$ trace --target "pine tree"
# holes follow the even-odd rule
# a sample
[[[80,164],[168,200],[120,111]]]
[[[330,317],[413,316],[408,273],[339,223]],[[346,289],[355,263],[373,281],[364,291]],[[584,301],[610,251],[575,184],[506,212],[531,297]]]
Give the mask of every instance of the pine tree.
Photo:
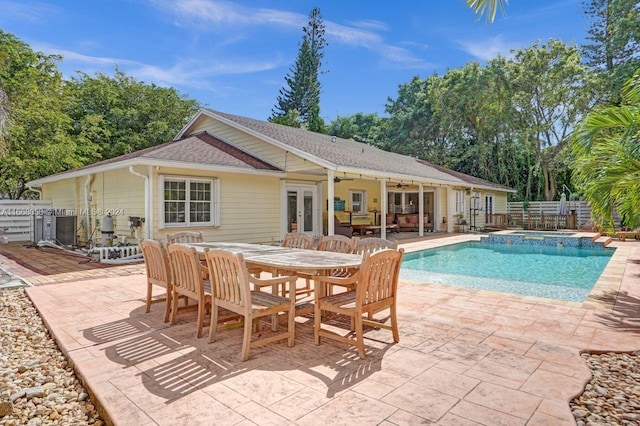
[[[320,116],[320,100],[321,84],[319,80],[322,66],[323,50],[327,43],[324,37],[325,29],[319,8],[313,8],[310,14],[307,26],[303,27],[303,34],[297,58],[289,73],[285,78],[286,85],[281,90],[269,121],[296,127],[304,127],[311,131],[322,132],[325,124]]]
[[[637,53],[640,49],[640,14],[636,0],[591,0],[584,3],[584,14],[591,18],[591,23],[587,39],[591,42],[582,46],[582,53],[585,63],[601,75],[604,92],[612,103],[618,103],[619,93],[625,81],[632,76],[634,72],[640,65],[640,59]]]

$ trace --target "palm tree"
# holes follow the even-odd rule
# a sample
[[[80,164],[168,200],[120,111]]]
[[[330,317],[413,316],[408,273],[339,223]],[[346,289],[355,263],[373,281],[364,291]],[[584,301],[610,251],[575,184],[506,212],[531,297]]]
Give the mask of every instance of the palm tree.
[[[640,227],[640,68],[626,83],[621,93],[622,101],[620,105],[605,105],[594,108],[579,124],[574,132],[573,151],[576,155],[577,159],[573,173],[574,183],[578,189],[590,203],[594,219],[606,229],[612,229],[614,208],[618,211],[624,225],[634,228]]]
[[[508,4],[508,0],[467,0],[467,6],[472,9],[479,17],[485,14],[485,19],[488,23],[492,23],[494,21],[496,13],[499,8],[504,15],[504,6]]]

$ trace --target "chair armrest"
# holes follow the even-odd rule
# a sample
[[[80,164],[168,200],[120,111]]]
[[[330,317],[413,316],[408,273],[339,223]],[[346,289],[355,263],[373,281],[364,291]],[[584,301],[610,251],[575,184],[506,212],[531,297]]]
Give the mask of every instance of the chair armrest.
[[[203,279],[208,279],[209,277],[209,271],[207,267],[201,264],[200,265],[200,270]]]
[[[325,276],[319,275],[312,277],[316,280],[324,283],[331,284],[346,286],[356,283],[360,274],[359,270],[352,275],[347,277],[343,277]]]
[[[270,278],[263,279],[259,278],[249,275],[249,279],[250,283],[257,285],[259,287],[267,286],[272,285],[270,286],[281,284],[283,285],[283,290],[287,293],[286,283],[289,283],[289,289],[294,288],[298,277],[294,275],[281,276]]]

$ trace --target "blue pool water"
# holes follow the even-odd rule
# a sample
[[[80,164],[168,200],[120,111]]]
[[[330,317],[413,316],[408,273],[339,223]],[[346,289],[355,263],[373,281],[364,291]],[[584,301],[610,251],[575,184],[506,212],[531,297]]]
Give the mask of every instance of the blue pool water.
[[[400,277],[404,279],[471,288],[484,289],[524,295],[580,302],[584,301],[612,256],[615,249],[607,248],[584,248],[556,246],[489,244],[478,242],[465,242],[406,254],[403,259]]]

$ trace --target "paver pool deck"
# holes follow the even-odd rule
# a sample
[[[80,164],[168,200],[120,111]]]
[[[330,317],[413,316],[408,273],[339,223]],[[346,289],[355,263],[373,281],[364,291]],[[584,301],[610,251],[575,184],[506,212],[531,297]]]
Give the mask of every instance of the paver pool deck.
[[[575,425],[568,402],[582,391],[591,374],[579,354],[583,351],[631,351],[640,349],[640,241],[612,242],[617,250],[589,299],[583,304],[401,280],[398,299],[400,342],[395,345],[388,330],[367,332],[367,358],[360,361],[355,348],[329,341],[314,345],[312,321],[300,317],[296,325],[296,346],[289,348],[281,342],[252,350],[249,362],[238,361],[241,329],[220,332],[216,343],[195,337],[195,316],[184,315],[174,326],[162,322],[163,306],[154,304],[150,313],[145,313],[145,278],[143,265],[87,268],[70,255],[59,265],[39,258],[41,250],[20,248],[10,254],[0,247],[0,267],[35,284],[26,291],[57,342],[107,417],[116,425],[275,424],[319,425],[330,424],[547,425]],[[478,238],[473,235],[460,235],[399,244],[409,251]],[[41,261],[36,273],[28,266]]]

